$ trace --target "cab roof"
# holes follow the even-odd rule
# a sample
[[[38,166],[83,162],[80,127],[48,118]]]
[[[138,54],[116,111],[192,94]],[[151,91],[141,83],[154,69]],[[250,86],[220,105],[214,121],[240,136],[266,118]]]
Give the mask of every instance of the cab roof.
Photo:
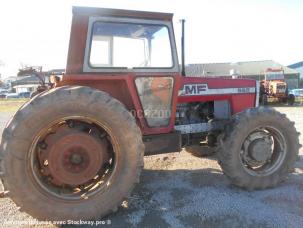
[[[79,7],[74,6],[73,9],[73,15],[97,16],[116,17],[138,18],[145,19],[154,20],[158,20],[171,21],[173,17],[173,14],[169,13],[150,12],[146,11],[123,10],[121,9],[100,8],[88,7]]]

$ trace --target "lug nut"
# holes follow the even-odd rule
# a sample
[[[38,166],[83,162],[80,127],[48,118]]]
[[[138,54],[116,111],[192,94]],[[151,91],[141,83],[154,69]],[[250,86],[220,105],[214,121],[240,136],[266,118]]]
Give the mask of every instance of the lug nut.
[[[106,136],[106,133],[104,132],[102,133],[101,133],[99,137],[102,139]]]
[[[74,122],[72,121],[68,121],[67,123],[68,127],[73,128],[74,126]]]
[[[48,148],[47,147],[47,144],[44,142],[40,142],[39,144],[39,148],[44,149]]]

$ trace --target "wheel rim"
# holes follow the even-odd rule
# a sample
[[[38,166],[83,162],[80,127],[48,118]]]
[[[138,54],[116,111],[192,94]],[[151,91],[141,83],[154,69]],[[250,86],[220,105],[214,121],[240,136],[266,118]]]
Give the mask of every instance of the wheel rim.
[[[30,160],[29,167],[31,176],[34,182],[43,193],[46,193],[61,199],[70,200],[76,200],[87,199],[108,186],[112,177],[115,172],[117,159],[115,151],[117,147],[114,139],[107,128],[99,122],[87,117],[72,116],[65,118],[59,119],[43,129],[36,136],[30,149]]]
[[[245,139],[241,147],[240,156],[241,163],[244,167],[245,171],[254,176],[266,176],[271,174],[277,171],[281,166],[284,160],[286,155],[287,147],[285,138],[281,132],[277,129],[271,126],[262,127],[257,128],[248,135]]]

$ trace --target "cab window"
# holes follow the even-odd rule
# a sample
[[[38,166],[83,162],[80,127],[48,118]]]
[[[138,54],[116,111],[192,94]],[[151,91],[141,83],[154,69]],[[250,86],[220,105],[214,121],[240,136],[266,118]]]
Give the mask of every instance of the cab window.
[[[89,65],[93,68],[107,67],[114,68],[169,68],[173,67],[173,63],[168,28],[164,25],[156,25],[142,24],[126,23],[102,22],[96,21],[93,25],[89,59]]]

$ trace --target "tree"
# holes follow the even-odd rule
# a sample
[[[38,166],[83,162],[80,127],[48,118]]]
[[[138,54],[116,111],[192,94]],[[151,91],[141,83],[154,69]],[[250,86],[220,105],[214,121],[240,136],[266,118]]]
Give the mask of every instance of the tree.
[[[17,76],[23,76],[30,75],[34,75],[34,74],[42,72],[42,66],[24,66],[26,67],[22,67],[17,74]]]

